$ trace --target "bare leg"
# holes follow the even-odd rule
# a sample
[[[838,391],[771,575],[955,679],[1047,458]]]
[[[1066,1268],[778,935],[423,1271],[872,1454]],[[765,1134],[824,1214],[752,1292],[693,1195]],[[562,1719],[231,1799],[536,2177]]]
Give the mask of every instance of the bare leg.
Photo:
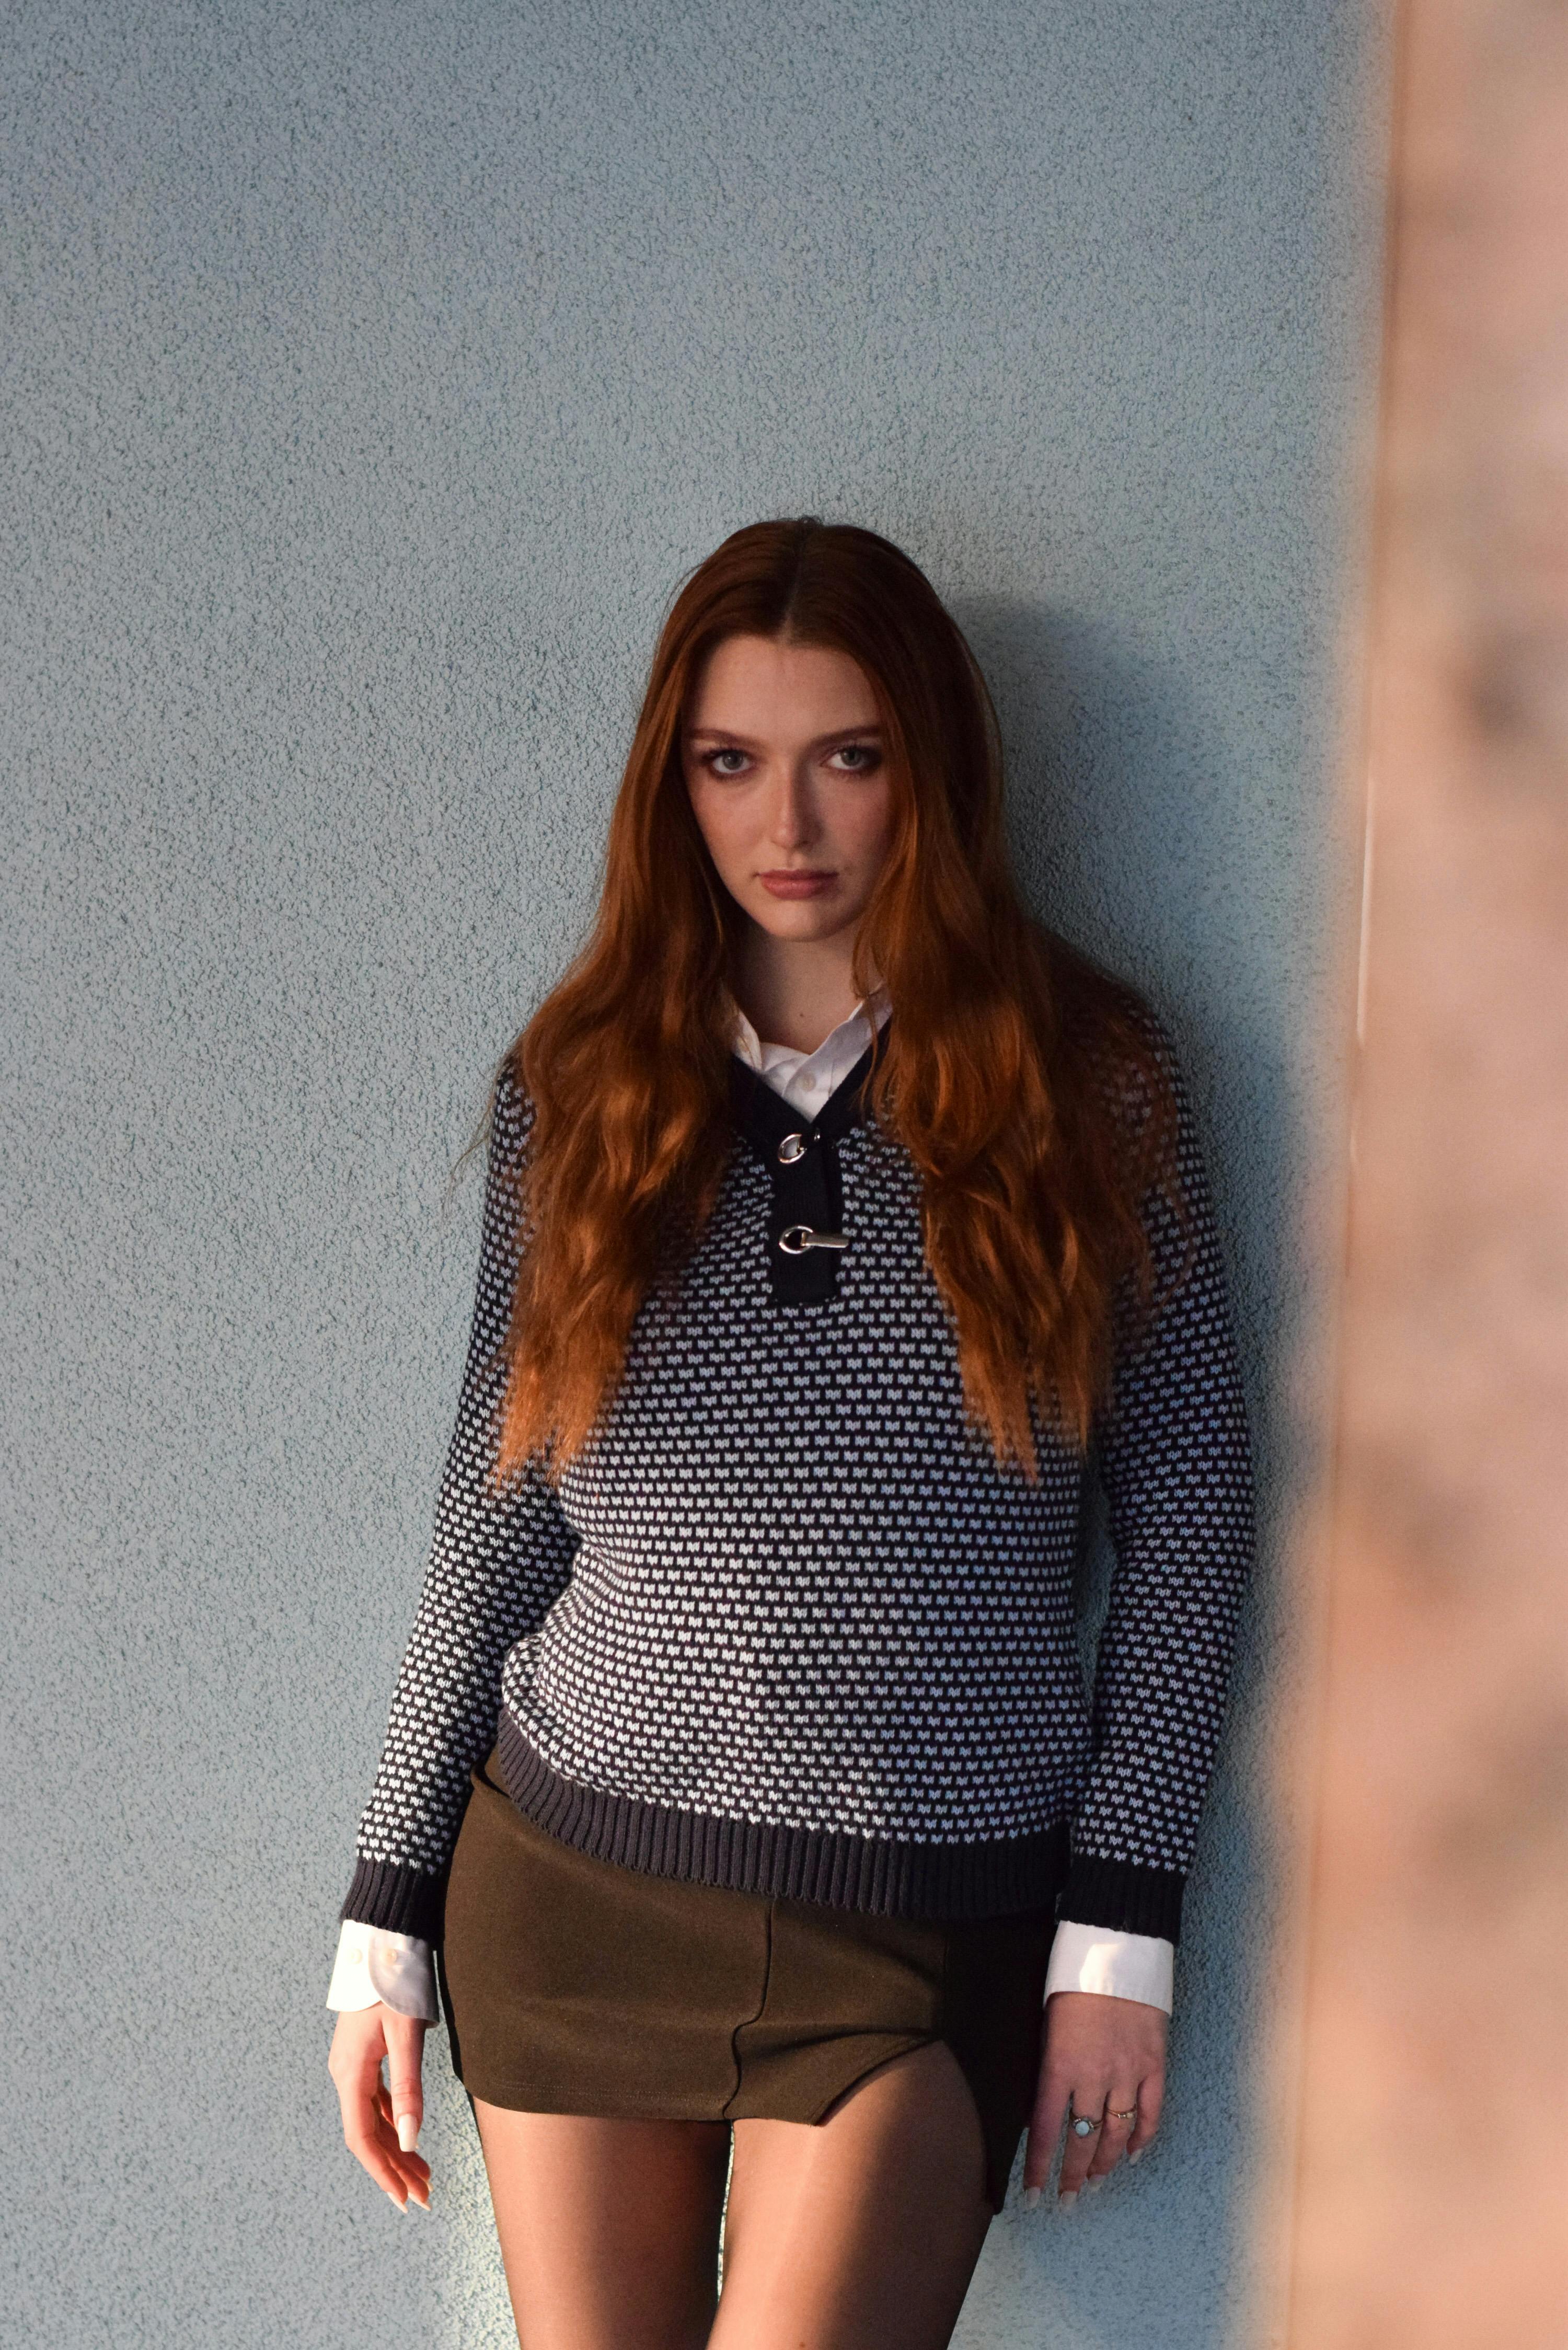
[[[725,2276],[711,2350],[943,2350],[950,2337],[992,2213],[984,2195],[984,2145],[971,2093],[950,2048],[937,2042],[898,2058],[854,2089],[820,2126],[752,2119],[738,2122],[725,2235]]]
[[[511,2302],[523,2350],[702,2350],[714,2313],[720,2222],[729,2152],[729,2128],[724,2123],[625,2121],[517,2112],[474,2101]]]

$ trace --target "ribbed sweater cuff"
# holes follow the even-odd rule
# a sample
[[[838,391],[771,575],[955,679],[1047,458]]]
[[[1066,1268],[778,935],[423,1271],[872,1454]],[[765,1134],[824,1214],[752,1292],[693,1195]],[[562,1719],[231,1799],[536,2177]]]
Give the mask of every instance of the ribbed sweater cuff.
[[[1179,1940],[1185,1874],[1082,1854],[1074,1857],[1057,1907],[1057,1917],[1112,1931],[1163,1937],[1175,1945]]]
[[[406,1866],[359,1857],[357,1863],[348,1893],[339,1911],[340,1918],[419,1938],[433,1945],[441,1941],[442,1931],[446,1877],[419,1871]]]

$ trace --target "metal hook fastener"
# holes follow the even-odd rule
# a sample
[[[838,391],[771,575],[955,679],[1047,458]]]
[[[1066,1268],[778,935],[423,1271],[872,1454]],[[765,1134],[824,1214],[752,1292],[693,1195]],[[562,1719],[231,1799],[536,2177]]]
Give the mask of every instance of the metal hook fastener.
[[[808,1146],[807,1137],[797,1131],[786,1135],[778,1144],[776,1153],[778,1161],[784,1164],[794,1163],[804,1156]]]
[[[821,1232],[802,1223],[795,1223],[784,1229],[779,1238],[778,1245],[786,1253],[798,1254],[813,1248],[845,1248],[847,1241],[844,1234]]]

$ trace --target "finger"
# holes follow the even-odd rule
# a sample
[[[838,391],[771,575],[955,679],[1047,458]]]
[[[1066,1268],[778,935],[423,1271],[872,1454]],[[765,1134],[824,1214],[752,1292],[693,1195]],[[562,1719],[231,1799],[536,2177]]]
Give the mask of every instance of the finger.
[[[400,2209],[407,2201],[409,2191],[394,2147],[386,2143],[373,2102],[368,2098],[363,2105],[344,2109],[344,2137],[348,2147],[374,2180]]]
[[[402,2180],[409,2194],[424,2208],[429,2208],[430,2164],[419,2153],[400,2148],[389,2094],[384,2085],[377,2085],[377,2124],[379,2141],[385,2156]]]
[[[404,2151],[398,2147],[395,2126],[385,2106],[379,2108],[376,2126],[379,2142],[384,2154],[404,2181],[416,2183],[422,2189],[428,2187],[431,2172],[429,2162],[417,2152]]]
[[[1080,2081],[1075,2084],[1069,2107],[1068,2124],[1058,2182],[1058,2199],[1078,2195],[1096,2155],[1104,2126],[1102,2116],[1108,2098],[1108,2085]],[[1085,2117],[1099,2126],[1085,2135],[1079,2135],[1073,2124]]]
[[[405,2152],[414,2150],[423,2118],[421,2073],[425,2024],[421,2020],[388,2011],[384,2025],[388,2057],[388,2085],[390,2094],[392,2116],[400,2148]]]
[[[1138,2086],[1138,2118],[1128,2142],[1127,2158],[1129,2163],[1136,2161],[1155,2136],[1163,2106],[1165,2075],[1163,2067],[1147,2074]]]
[[[428,2177],[430,2166],[425,2158],[415,2150],[404,2150],[399,2147],[396,2124],[390,2095],[385,2085],[378,2084],[377,2108],[384,2142],[400,2167]]]
[[[1091,2142],[1094,2149],[1088,2168],[1087,2184],[1096,2185],[1120,2163],[1139,2115],[1137,2085],[1113,2082],[1106,2101],[1100,2129]]]

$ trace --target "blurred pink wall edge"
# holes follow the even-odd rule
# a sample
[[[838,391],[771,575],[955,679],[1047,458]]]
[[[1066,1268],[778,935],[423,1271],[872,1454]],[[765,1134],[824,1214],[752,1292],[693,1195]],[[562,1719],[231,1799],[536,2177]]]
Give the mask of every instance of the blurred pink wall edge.
[[[1372,570],[1345,781],[1345,825],[1366,840],[1360,939],[1347,941],[1341,1005],[1347,1035],[1345,1170],[1318,1209],[1334,1285],[1332,1361],[1303,1368],[1327,1415],[1331,1476],[1295,1531],[1293,1598],[1312,1657],[1277,1750],[1278,1817],[1293,1875],[1280,1996],[1264,2089],[1272,2162],[1260,2209],[1267,2303],[1259,2338],[1294,2350],[1436,2350],[1568,2343],[1568,9],[1543,0],[1407,0],[1399,14]]]

